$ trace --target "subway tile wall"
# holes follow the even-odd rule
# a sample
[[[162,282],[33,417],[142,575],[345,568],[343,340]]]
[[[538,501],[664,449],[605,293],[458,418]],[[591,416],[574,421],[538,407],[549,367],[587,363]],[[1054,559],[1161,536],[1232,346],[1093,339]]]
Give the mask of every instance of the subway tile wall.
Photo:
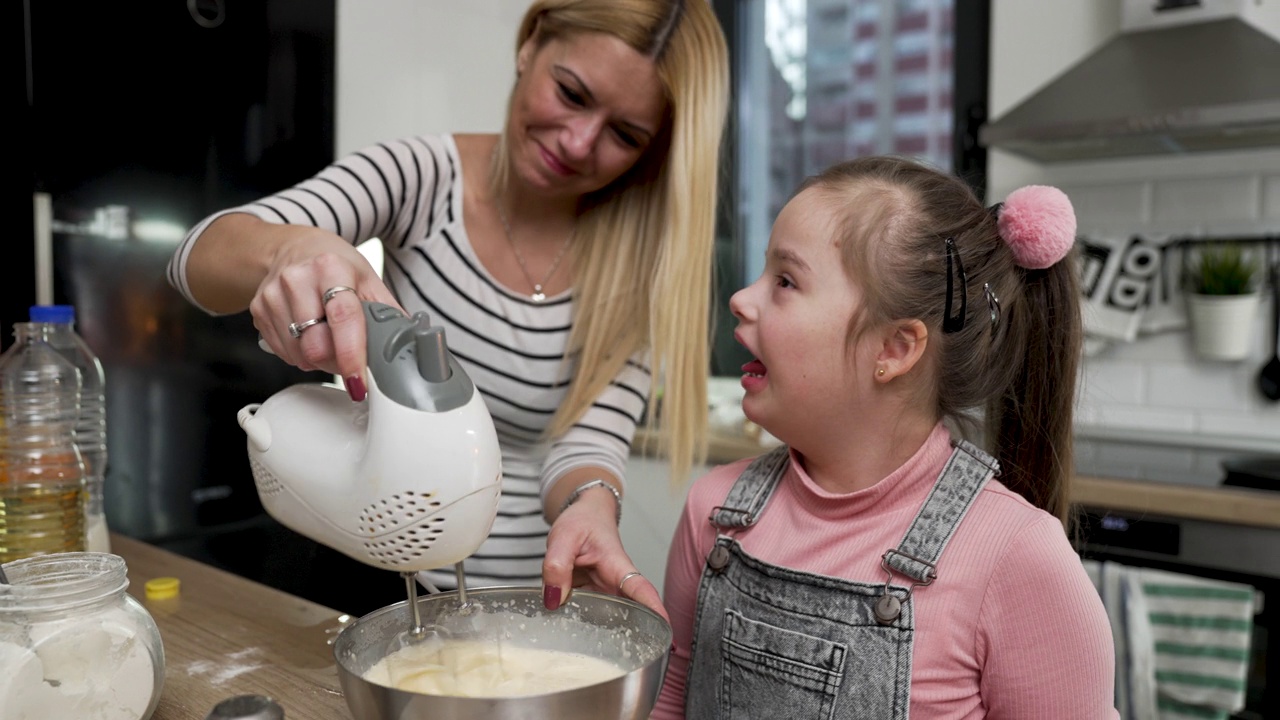
[[[1166,236],[1173,235],[1280,235],[1280,151],[1276,150],[1038,166],[1011,162],[990,189],[992,203],[1020,185],[1039,183],[1056,185],[1069,194],[1077,213],[1081,234]],[[1265,298],[1256,321],[1258,327],[1248,359],[1238,362],[1207,361],[1195,357],[1186,329],[1141,335],[1132,343],[1110,341],[1085,360],[1078,417],[1082,429],[1092,434],[1131,430],[1166,435],[1181,442],[1200,436],[1241,439],[1255,445],[1273,443],[1280,452],[1280,404],[1267,402],[1256,389],[1256,376],[1274,348],[1271,301]]]

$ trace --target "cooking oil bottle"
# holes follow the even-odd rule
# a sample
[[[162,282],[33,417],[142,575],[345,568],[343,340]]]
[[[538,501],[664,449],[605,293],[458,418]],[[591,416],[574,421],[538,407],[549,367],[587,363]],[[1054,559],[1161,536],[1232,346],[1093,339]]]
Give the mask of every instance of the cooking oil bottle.
[[[93,351],[75,330],[75,308],[69,305],[35,305],[30,308],[30,321],[43,339],[80,371],[81,385],[78,420],[74,433],[75,443],[85,467],[86,491],[86,536],[87,550],[91,552],[111,552],[104,503],[104,483],[107,458],[105,388],[105,377],[102,364]]]
[[[3,419],[3,430],[0,434],[0,563],[37,555],[86,550],[85,508],[86,498],[84,466],[74,440],[81,381],[79,371],[35,332],[31,323],[15,323],[15,344],[0,357],[0,415]]]

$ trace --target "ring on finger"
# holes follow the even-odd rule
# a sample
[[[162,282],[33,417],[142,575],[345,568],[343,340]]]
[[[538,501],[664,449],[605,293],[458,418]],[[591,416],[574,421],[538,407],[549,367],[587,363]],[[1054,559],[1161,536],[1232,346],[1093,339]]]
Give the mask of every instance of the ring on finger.
[[[626,582],[634,577],[638,577],[643,575],[638,571],[632,571],[623,576],[618,585],[618,593],[623,595],[624,591],[623,589]]]
[[[326,305],[335,296],[339,293],[346,291],[355,292],[354,288],[338,285],[325,290],[322,296],[322,305]]]
[[[303,332],[308,328],[314,325],[326,322],[326,316],[322,316],[311,319],[298,323],[299,322],[290,323],[288,327],[290,333],[293,338],[300,338]]]

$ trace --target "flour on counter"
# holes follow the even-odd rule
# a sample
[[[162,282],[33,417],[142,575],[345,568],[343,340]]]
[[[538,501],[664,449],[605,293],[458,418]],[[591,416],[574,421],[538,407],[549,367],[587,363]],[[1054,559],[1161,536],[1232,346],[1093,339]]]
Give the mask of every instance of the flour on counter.
[[[87,619],[72,618],[63,622],[40,624],[14,632],[10,628],[0,628],[0,700],[0,720],[137,720],[148,710],[155,684],[156,667],[133,616],[121,609],[114,609]]]
[[[189,663],[185,668],[188,675],[206,677],[210,683],[216,686],[220,686],[239,676],[263,667],[261,663],[252,662],[261,654],[260,648],[248,648],[243,650],[227,654],[223,661],[211,660],[199,660]]]

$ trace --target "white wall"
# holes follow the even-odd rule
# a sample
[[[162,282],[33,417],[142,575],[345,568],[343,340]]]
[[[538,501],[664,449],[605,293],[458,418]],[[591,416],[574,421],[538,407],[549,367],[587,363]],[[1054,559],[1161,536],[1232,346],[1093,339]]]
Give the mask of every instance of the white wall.
[[[465,132],[494,132],[500,128],[514,74],[515,32],[530,0],[337,0],[337,32],[336,153],[340,156],[375,142],[424,133]]]
[[[988,202],[997,201],[1022,184],[1043,183],[1059,186],[1072,198],[1083,233],[1156,235],[1181,232],[1262,234],[1280,232],[1280,148],[1273,150],[1041,165],[997,150],[990,153]],[[1085,432],[1112,434],[1155,432],[1173,440],[1225,436],[1266,443],[1280,451],[1280,405],[1266,403],[1255,388],[1255,376],[1271,352],[1270,305],[1263,304],[1250,357],[1238,363],[1205,362],[1194,357],[1186,330],[1141,336],[1133,343],[1113,343],[1086,360],[1079,419]],[[1120,31],[1120,3],[1113,0],[1053,0],[1030,3],[1020,0],[994,0],[992,7],[991,111],[996,118]]]

